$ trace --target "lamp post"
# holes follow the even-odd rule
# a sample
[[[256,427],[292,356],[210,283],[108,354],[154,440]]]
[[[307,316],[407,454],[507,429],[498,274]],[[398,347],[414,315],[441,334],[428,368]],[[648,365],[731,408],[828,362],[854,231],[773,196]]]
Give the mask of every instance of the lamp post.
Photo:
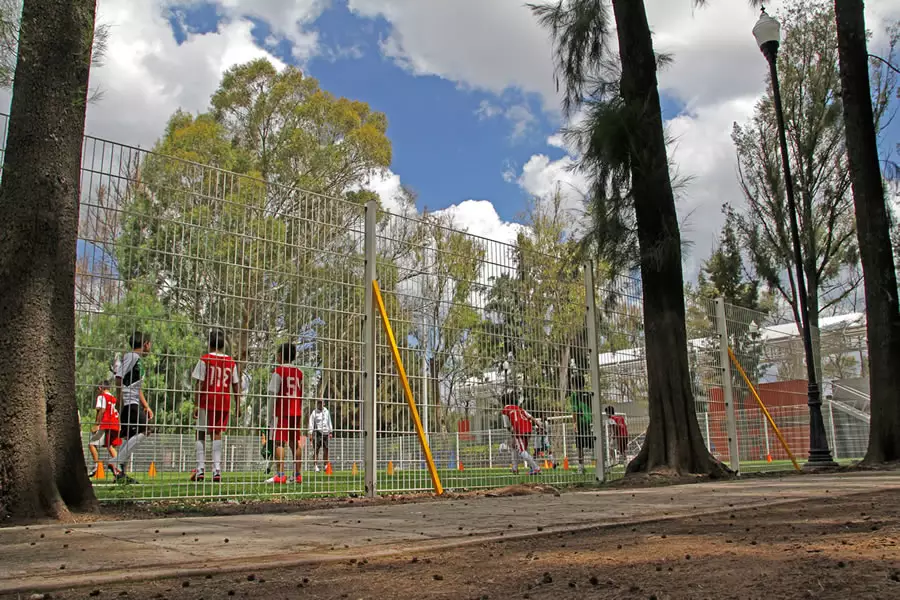
[[[821,395],[817,380],[813,350],[801,245],[794,192],[789,159],[777,66],[777,54],[780,42],[781,27],[779,22],[767,14],[764,7],[759,18],[753,29],[753,34],[770,67],[774,103],[785,183],[785,190],[788,206],[797,284],[797,293],[799,304],[808,380],[808,404],[810,416],[809,446],[809,457],[805,466],[809,468],[838,466],[833,460],[827,441],[822,411]]]

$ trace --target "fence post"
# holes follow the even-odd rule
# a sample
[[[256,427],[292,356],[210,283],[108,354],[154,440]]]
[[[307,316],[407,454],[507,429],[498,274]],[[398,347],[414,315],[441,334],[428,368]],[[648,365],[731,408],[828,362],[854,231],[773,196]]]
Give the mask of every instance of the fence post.
[[[709,418],[708,405],[707,407],[707,411],[703,413],[704,415],[705,438],[707,449],[711,451],[710,431],[709,426]]]
[[[599,353],[599,341],[597,329],[596,290],[594,279],[594,261],[587,261],[584,267],[584,278],[586,298],[586,314],[591,386],[593,431],[595,436],[594,453],[596,464],[595,474],[598,481],[606,482],[606,437],[605,416],[602,410],[601,399]]]
[[[833,456],[836,461],[839,458],[838,453],[838,441],[836,437],[836,428],[834,418],[833,407],[833,403],[831,398],[827,400],[828,404],[830,421],[832,437],[832,441],[831,445],[833,452]]]
[[[363,403],[362,407],[364,448],[364,470],[365,492],[367,497],[375,497],[377,493],[376,432],[376,357],[377,353],[376,342],[376,321],[373,283],[376,279],[376,262],[377,258],[376,243],[376,224],[377,202],[373,200],[368,202],[365,209],[364,245],[365,263],[364,285],[365,311],[363,338]]]
[[[488,448],[489,468],[493,468],[492,440],[492,434],[490,429],[488,429],[487,432],[488,444]]]
[[[739,444],[737,433],[736,419],[732,381],[732,374],[730,358],[728,353],[729,341],[724,298],[720,297],[715,299],[716,315],[716,326],[720,341],[720,360],[722,367],[722,380],[723,394],[726,411],[726,424],[731,468],[735,473],[740,474],[740,465]]]
[[[455,442],[456,456],[457,464],[453,467],[458,469],[458,465],[462,463],[460,452],[460,439],[459,432],[457,429]]]

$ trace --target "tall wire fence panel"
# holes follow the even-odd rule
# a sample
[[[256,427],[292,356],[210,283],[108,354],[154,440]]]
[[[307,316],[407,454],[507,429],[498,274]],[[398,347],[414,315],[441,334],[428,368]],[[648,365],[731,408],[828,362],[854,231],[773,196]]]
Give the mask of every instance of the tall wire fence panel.
[[[590,392],[583,265],[563,256],[544,253],[545,240],[522,233],[511,244],[486,239],[454,229],[449,218],[440,214],[413,216],[381,213],[378,226],[378,278],[404,367],[409,377],[426,438],[444,486],[450,489],[495,487],[528,481],[562,484],[595,480],[594,426]],[[382,490],[412,491],[432,488],[413,420],[384,336],[378,332],[378,383],[377,466]],[[519,423],[519,408],[527,412],[534,421]]]
[[[423,433],[445,489],[491,488],[526,482],[566,485],[620,477],[643,445],[649,417],[641,279],[575,260],[572,245],[550,220],[535,228],[520,227],[506,243],[460,231],[446,213],[387,212],[371,201],[362,204],[277,185],[251,174],[234,172],[87,136],[84,142],[76,272],[76,382],[86,458],[101,500],[200,498],[274,498],[307,495],[351,495],[427,491],[433,485],[398,366],[374,304],[372,282],[377,280]],[[691,385],[700,432],[712,454],[741,472],[790,469],[791,463],[751,386],[798,461],[806,459],[809,425],[803,348],[796,324],[716,299],[685,296]],[[866,453],[870,415],[864,314],[821,317],[814,336],[828,442],[837,461],[854,461]],[[746,378],[728,356],[729,347]]]
[[[89,137],[85,138],[76,281],[78,403],[86,422],[89,462],[107,472],[96,484],[100,498],[242,497],[272,495],[362,493],[363,479],[352,472],[361,459],[360,404],[364,206],[276,185],[248,176]],[[105,404],[116,402],[124,438],[117,441]],[[310,413],[323,400],[331,416],[312,431]],[[325,476],[326,460],[335,472]]]

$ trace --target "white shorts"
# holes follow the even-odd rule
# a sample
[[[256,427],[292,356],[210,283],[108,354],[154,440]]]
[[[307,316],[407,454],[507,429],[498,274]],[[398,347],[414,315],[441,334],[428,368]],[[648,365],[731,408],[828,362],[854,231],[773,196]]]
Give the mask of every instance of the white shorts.
[[[105,444],[105,442],[107,431],[101,429],[96,432],[91,434],[89,445],[97,447]]]

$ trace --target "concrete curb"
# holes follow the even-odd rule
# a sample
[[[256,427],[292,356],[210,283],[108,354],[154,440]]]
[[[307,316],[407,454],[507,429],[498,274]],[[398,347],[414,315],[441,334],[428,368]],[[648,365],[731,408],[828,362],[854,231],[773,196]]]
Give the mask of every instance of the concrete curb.
[[[418,553],[432,552],[488,543],[533,539],[568,533],[608,530],[673,521],[687,518],[744,512],[756,508],[808,502],[810,498],[790,498],[792,499],[760,501],[736,507],[726,507],[697,511],[686,511],[659,517],[647,517],[615,522],[599,522],[586,524],[538,527],[534,531],[498,534],[494,533],[444,539],[440,540],[387,545],[375,545],[350,552],[320,554],[316,556],[290,555],[275,555],[236,559],[211,565],[198,561],[175,566],[152,566],[137,570],[125,570],[48,576],[44,575],[0,582],[0,594],[44,593],[83,587],[101,587],[118,584],[176,578],[226,574],[249,570],[260,571],[318,565]],[[849,497],[873,493],[870,491],[855,491],[844,494],[836,493],[831,497]]]

